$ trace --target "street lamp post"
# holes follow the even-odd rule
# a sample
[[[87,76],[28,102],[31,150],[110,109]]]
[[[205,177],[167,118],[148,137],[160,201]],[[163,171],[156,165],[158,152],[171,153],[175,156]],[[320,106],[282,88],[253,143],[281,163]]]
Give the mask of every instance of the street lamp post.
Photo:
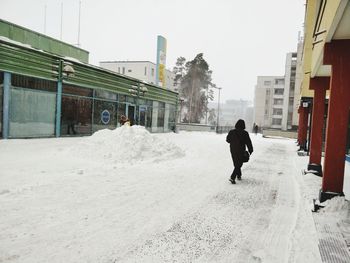
[[[60,59],[58,62],[58,73],[57,86],[56,107],[56,128],[55,132],[57,138],[61,136],[61,122],[62,102],[62,96],[63,80],[75,75],[75,71],[71,62],[62,60]]]
[[[220,108],[220,92],[222,88],[218,87],[219,92],[218,99],[218,108],[217,123],[217,131],[218,133],[219,126],[219,122]]]
[[[222,88],[221,87],[217,87],[214,83],[214,85],[211,85],[211,87],[219,90],[218,97],[218,103],[217,118],[217,126],[216,130],[218,133],[219,126],[219,122],[220,106],[220,92]]]

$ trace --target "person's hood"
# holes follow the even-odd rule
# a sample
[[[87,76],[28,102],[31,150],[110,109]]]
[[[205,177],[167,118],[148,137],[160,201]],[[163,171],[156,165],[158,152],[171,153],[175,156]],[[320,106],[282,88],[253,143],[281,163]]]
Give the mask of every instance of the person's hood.
[[[240,119],[240,121],[239,119],[235,125],[235,128],[240,130],[244,130],[246,128],[245,125],[245,124],[244,120]]]

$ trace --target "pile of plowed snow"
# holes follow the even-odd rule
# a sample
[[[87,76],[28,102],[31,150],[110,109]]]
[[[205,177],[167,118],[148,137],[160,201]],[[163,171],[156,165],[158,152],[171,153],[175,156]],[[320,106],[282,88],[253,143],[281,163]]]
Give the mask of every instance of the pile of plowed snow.
[[[321,212],[326,213],[330,213],[335,212],[342,213],[340,212],[348,213],[350,206],[349,202],[342,196],[336,196],[320,204],[325,206],[322,210],[321,208]]]
[[[131,163],[150,160],[159,161],[183,157],[185,154],[183,150],[169,141],[156,134],[152,134],[143,127],[141,126],[124,126],[112,130],[106,129],[95,132],[92,136],[84,138],[75,148],[74,151],[82,157],[87,158],[111,160],[117,163],[122,162],[129,162]]]

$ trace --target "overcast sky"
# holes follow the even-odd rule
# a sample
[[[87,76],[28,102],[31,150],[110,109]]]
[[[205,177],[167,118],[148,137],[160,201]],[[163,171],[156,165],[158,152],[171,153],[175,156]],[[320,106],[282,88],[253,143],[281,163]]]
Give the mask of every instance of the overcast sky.
[[[144,60],[156,62],[156,47],[157,35],[163,35],[167,40],[167,68],[172,69],[178,56],[184,56],[187,60],[191,60],[199,53],[204,53],[204,57],[213,73],[213,82],[223,88],[221,94],[221,101],[228,99],[244,99],[253,100],[257,75],[284,75],[285,59],[287,52],[297,51],[298,31],[302,31],[304,16],[304,0],[146,0],[81,0],[81,11],[80,42],[82,48],[90,51],[90,63],[98,65],[99,61],[126,60]],[[31,29],[59,39],[61,34],[61,3],[63,3],[63,21],[62,40],[72,44],[78,44],[79,0],[0,0],[0,18]],[[45,5],[46,7],[46,31],[45,26]]]

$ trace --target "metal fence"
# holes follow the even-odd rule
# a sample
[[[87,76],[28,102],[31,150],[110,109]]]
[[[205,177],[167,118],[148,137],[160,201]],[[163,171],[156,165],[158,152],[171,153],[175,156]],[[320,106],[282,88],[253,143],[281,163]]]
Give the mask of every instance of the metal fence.
[[[227,133],[231,130],[235,128],[234,126],[217,126],[216,129],[216,133],[220,134]]]

